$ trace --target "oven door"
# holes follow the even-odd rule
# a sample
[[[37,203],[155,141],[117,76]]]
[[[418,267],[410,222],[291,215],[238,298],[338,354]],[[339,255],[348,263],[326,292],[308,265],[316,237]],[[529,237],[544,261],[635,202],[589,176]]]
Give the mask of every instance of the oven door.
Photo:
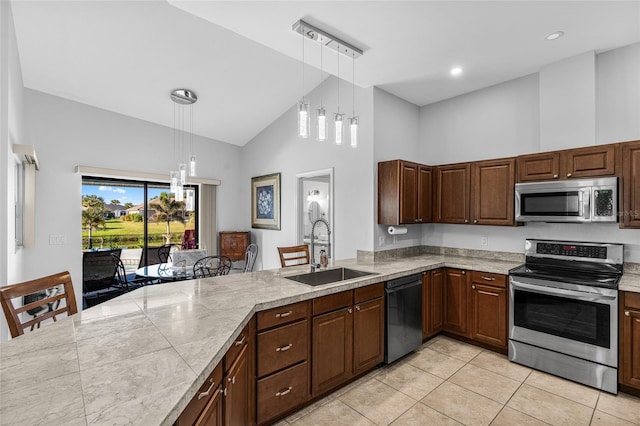
[[[575,285],[524,277],[510,276],[509,339],[614,367],[618,366],[618,329],[617,325],[618,299],[618,290]]]

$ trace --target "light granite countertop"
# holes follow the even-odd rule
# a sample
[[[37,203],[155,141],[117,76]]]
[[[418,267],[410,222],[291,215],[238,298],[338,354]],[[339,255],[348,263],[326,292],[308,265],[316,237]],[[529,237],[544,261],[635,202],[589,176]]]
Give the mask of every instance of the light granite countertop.
[[[444,255],[424,255],[365,264],[350,260],[336,262],[335,266],[344,266],[378,274],[342,282],[313,287],[282,278],[308,271],[306,266],[146,286],[0,345],[0,423],[4,425],[47,424],[86,425],[171,425],[188,403],[255,312],[445,266],[504,274],[521,263],[514,262]],[[634,279],[625,280],[629,291],[640,291],[640,274]]]

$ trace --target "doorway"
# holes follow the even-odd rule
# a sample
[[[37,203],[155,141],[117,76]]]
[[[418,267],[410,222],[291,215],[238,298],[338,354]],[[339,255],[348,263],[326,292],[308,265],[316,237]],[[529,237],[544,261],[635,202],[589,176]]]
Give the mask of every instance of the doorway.
[[[331,228],[331,233],[328,233],[326,227],[320,223],[316,226],[315,232],[314,249],[312,256],[318,263],[320,258],[320,250],[325,250],[329,258],[333,258],[335,226],[334,217],[334,204],[333,195],[334,183],[333,168],[296,174],[298,183],[297,210],[297,224],[298,244],[311,244],[311,229],[314,222],[319,219],[327,220]]]

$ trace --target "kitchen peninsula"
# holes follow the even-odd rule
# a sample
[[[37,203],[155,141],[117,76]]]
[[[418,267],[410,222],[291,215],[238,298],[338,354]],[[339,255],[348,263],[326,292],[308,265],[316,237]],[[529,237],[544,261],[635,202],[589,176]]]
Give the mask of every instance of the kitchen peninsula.
[[[415,273],[446,267],[505,275],[519,262],[455,256],[423,255],[368,263],[353,260],[337,262],[342,266],[373,272],[377,275],[314,287],[296,283],[283,277],[306,271],[306,266],[149,286],[142,288],[0,345],[2,397],[0,403],[3,424],[38,424],[43,422],[72,425],[99,424],[173,424],[256,312],[361,287]],[[620,290],[640,292],[640,276],[624,275]]]

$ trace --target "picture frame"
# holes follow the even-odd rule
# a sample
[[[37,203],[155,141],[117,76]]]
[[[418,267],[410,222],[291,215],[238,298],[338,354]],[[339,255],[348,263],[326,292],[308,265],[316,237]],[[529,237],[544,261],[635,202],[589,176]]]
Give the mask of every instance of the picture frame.
[[[251,224],[252,228],[277,230],[281,230],[281,193],[280,189],[281,179],[281,172],[272,174],[261,176],[251,178],[251,201],[252,211]]]

